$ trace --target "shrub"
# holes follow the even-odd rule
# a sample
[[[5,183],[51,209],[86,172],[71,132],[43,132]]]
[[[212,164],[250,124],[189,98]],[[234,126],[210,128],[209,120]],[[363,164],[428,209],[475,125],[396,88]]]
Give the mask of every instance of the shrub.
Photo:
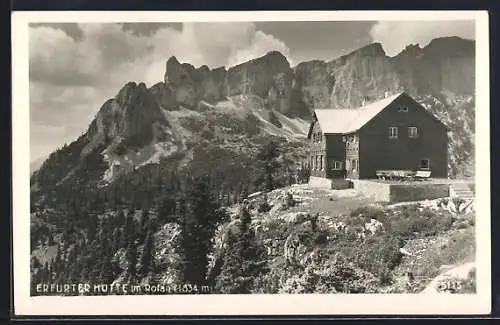
[[[392,280],[391,271],[400,263],[402,256],[399,250],[402,244],[401,240],[399,238],[388,235],[384,235],[382,236],[375,236],[367,238],[363,243],[363,244],[358,247],[354,256],[357,264],[366,271],[370,272],[379,277],[382,283],[387,284]]]
[[[328,243],[328,232],[325,230],[320,230],[314,233],[313,243],[317,245],[323,245],[327,243]]]
[[[422,209],[415,205],[402,207],[401,211],[396,211],[388,217],[389,222],[387,226],[388,230],[401,239],[409,239],[413,238],[417,235],[426,236],[432,236],[436,234],[450,229],[452,225],[453,221],[451,214],[445,213],[439,213],[427,208]]]
[[[439,269],[441,265],[452,265],[466,261],[474,260],[475,252],[475,232],[473,228],[467,228],[469,229],[462,230],[452,235],[444,245],[434,247],[430,247],[423,252],[420,259],[417,260],[413,266],[414,275],[429,277],[433,277],[439,275]]]
[[[366,218],[371,218],[381,221],[378,219],[383,219],[384,215],[385,217],[385,212],[381,209],[377,207],[373,206],[361,206],[351,211],[350,215],[351,217],[358,216],[362,216]]]
[[[287,279],[280,291],[287,293],[336,293],[340,292],[345,293],[372,293],[376,291],[378,280],[374,275],[357,267],[341,254],[335,254],[332,258],[323,260],[318,264],[309,264],[302,270],[297,270],[290,276]]]
[[[267,212],[271,210],[271,206],[266,202],[262,202],[261,204],[260,202],[258,209],[256,210],[260,213],[264,213]]]

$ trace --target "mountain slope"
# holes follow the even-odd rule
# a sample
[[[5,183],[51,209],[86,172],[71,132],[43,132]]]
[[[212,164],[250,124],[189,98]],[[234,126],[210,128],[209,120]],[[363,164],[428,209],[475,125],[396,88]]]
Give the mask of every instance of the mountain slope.
[[[104,103],[84,135],[51,155],[41,169],[34,173],[31,182],[33,190],[46,198],[56,186],[66,185],[69,192],[76,188],[107,185],[120,175],[150,164],[158,164],[163,159],[173,159],[184,166],[193,160],[193,149],[208,141],[211,146],[252,155],[260,144],[263,137],[274,137],[283,139],[299,151],[287,153],[300,161],[305,157],[307,145],[305,140],[310,114],[316,108],[356,107],[397,91],[405,90],[450,127],[449,167],[451,176],[473,176],[474,124],[474,41],[450,37],[432,40],[424,49],[412,44],[395,57],[388,57],[379,43],[375,43],[328,62],[316,60],[301,63],[292,69],[286,58],[279,52],[270,52],[264,56],[227,69],[223,67],[212,70],[205,66],[196,68],[187,63],[180,63],[174,56],[167,60],[164,80],[148,89],[143,83],[128,82],[113,99]]]

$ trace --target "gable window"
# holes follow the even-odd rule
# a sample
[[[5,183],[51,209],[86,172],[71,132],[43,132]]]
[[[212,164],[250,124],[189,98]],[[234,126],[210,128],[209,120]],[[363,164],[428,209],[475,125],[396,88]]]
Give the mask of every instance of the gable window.
[[[398,107],[398,112],[408,112],[408,107],[406,106],[402,106]]]
[[[411,126],[413,127],[408,127],[408,137],[411,138],[418,138],[418,129],[419,128]]]
[[[398,128],[396,127],[389,127],[389,138],[392,139],[397,139],[398,137]]]
[[[429,170],[430,168],[430,160],[426,158],[425,159],[421,159],[420,162],[420,169],[425,170]]]

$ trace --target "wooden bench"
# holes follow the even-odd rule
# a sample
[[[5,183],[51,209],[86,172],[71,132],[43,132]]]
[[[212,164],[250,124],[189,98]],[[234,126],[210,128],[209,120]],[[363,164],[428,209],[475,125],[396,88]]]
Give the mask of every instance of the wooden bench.
[[[380,179],[387,180],[385,179],[394,180],[405,180],[412,179],[415,174],[416,176],[415,172],[408,170],[377,170],[376,173],[377,178]]]
[[[420,170],[418,171],[417,171],[413,178],[420,181],[424,180],[429,179],[431,175],[431,171],[428,171]]]

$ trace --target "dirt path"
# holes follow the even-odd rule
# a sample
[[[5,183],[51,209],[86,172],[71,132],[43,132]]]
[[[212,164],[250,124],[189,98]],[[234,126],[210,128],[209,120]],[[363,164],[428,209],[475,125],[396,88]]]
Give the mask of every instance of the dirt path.
[[[466,279],[470,271],[476,268],[475,262],[471,262],[453,268],[447,271],[442,273],[433,279],[421,293],[423,294],[427,294],[440,293],[437,289],[439,283],[447,278],[455,278]]]

